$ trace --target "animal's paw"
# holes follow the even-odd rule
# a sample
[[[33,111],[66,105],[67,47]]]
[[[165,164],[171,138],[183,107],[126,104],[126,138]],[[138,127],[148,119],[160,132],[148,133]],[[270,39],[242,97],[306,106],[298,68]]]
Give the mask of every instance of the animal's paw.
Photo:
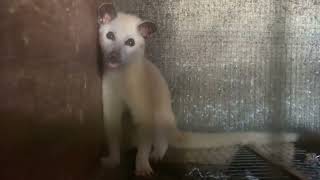
[[[157,162],[163,159],[166,153],[168,147],[166,146],[162,146],[164,147],[160,147],[156,148],[151,152],[150,157],[152,161]]]
[[[154,148],[150,155],[151,160],[156,162],[162,160],[164,157],[167,151],[168,147],[168,143],[165,141],[158,141],[154,146]]]
[[[137,161],[136,164],[135,175],[138,176],[143,176],[145,177],[152,176],[153,172],[153,170],[150,165],[149,161]]]
[[[114,156],[110,156],[106,157],[103,157],[101,160],[101,161],[103,165],[110,168],[114,168],[120,165],[120,157]]]

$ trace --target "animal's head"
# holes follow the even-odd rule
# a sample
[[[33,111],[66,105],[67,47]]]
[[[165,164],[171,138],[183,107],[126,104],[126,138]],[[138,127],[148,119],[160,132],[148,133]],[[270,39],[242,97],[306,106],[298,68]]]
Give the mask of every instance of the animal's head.
[[[145,40],[149,38],[156,30],[155,24],[149,21],[144,21],[137,17],[132,15],[121,13],[117,13],[111,4],[106,4],[101,5],[99,9],[99,38],[100,46],[102,50],[104,62],[110,68],[117,68],[121,66],[136,60],[144,56],[145,44]]]

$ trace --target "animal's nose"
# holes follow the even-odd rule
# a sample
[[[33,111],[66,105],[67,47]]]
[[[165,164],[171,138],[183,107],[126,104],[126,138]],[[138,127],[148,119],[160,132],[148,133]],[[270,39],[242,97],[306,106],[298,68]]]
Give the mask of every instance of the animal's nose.
[[[118,51],[112,51],[109,55],[108,57],[112,59],[118,59],[120,56],[120,52]]]

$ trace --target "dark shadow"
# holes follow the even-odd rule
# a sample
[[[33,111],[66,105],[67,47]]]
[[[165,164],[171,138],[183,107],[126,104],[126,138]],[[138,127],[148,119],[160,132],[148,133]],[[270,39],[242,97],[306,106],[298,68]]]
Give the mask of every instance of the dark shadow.
[[[271,42],[269,69],[269,73],[268,90],[266,95],[268,99],[269,111],[270,128],[272,133],[272,141],[276,142],[276,141],[287,138],[281,132],[288,132],[289,126],[287,117],[286,92],[287,79],[286,75],[287,63],[287,45],[286,32],[287,10],[288,2],[284,1],[274,0],[274,18],[272,26],[271,33],[272,37]],[[285,148],[281,146],[271,146],[271,153],[282,154],[288,153]]]
[[[286,117],[285,91],[286,87],[286,68],[287,44],[285,35],[286,31],[286,16],[287,16],[285,8],[287,5],[285,1],[274,0],[274,20],[271,31],[272,35],[270,53],[271,51],[269,66],[269,82],[267,82],[269,87],[267,93],[269,108],[269,117],[271,121],[270,127],[273,132],[278,133],[286,129],[287,128]]]

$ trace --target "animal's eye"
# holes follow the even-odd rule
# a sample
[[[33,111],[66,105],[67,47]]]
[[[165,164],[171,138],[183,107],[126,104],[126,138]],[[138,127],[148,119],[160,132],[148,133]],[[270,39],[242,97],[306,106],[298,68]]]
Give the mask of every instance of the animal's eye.
[[[113,32],[108,32],[106,35],[107,39],[109,39],[113,41],[114,39],[115,41],[115,36]]]
[[[131,38],[129,39],[126,41],[125,40],[125,45],[130,46],[131,47],[135,45],[135,43],[134,39]]]

